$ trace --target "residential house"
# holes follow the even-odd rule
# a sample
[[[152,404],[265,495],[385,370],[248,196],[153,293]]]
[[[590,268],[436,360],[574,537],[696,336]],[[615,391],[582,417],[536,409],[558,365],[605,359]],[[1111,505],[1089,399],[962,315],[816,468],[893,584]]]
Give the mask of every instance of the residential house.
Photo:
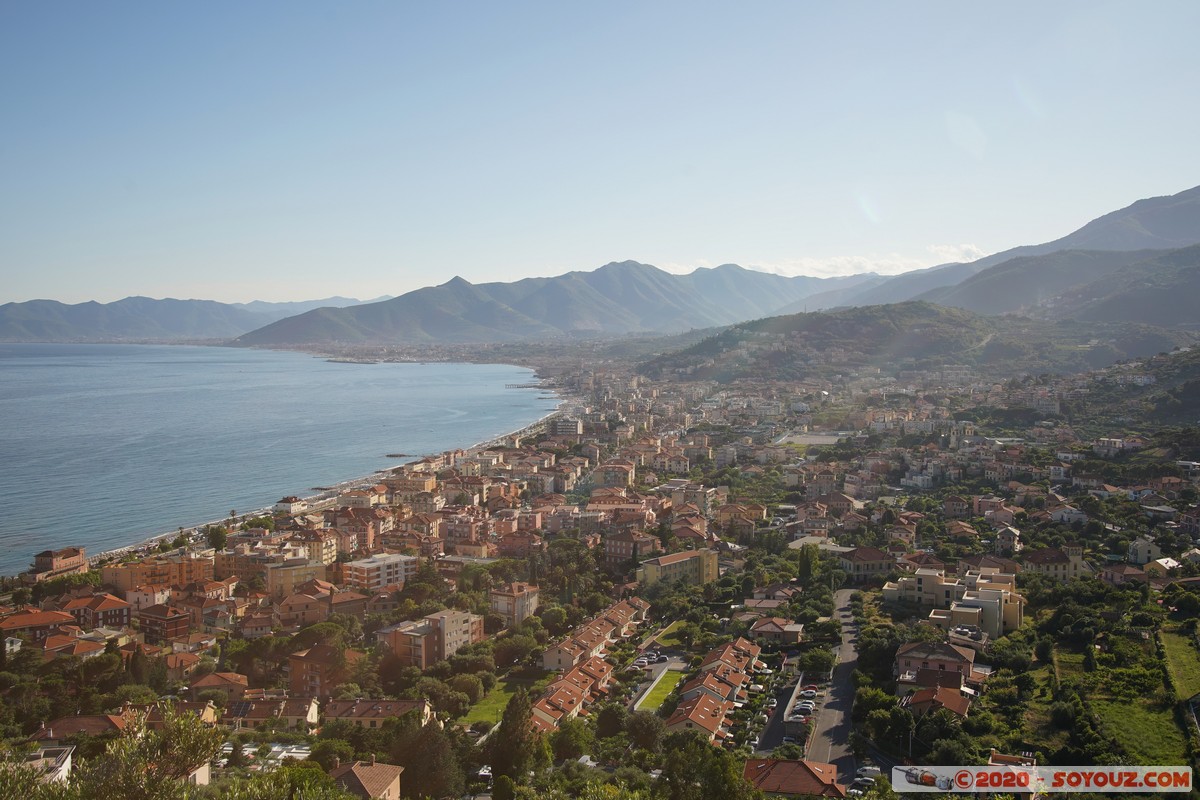
[[[847,552],[839,554],[840,567],[847,573],[848,579],[852,582],[863,582],[884,577],[896,567],[896,561],[892,556],[874,547],[858,547]]]
[[[1132,564],[1119,563],[1105,566],[1100,573],[1100,580],[1112,586],[1119,586],[1132,582],[1146,582],[1148,573],[1139,567]]]
[[[400,800],[400,779],[404,769],[400,766],[378,763],[373,755],[369,762],[356,761],[345,765],[336,764],[328,775],[339,789],[367,800]]]
[[[772,797],[817,797],[846,798],[847,788],[837,782],[837,771],[834,765],[814,761],[750,758],[744,765],[743,778],[763,794]]]
[[[39,642],[49,636],[53,630],[62,625],[75,625],[76,619],[72,614],[62,611],[47,611],[26,607],[0,619],[0,633],[4,638],[23,636],[34,642]]]
[[[350,700],[328,700],[322,708],[322,717],[326,722],[337,721],[344,721],[362,728],[380,728],[386,720],[402,717],[406,714],[415,712],[421,724],[426,724],[434,720],[434,715],[428,700],[424,699],[415,700],[361,699]]]
[[[939,686],[932,688],[924,688],[907,695],[901,699],[900,706],[907,709],[915,716],[919,717],[943,708],[961,718],[965,718],[968,714],[970,703],[970,699],[958,690],[950,687]]]
[[[506,627],[514,627],[534,614],[538,607],[538,597],[539,591],[536,585],[520,582],[516,582],[494,588],[489,591],[489,602],[491,611],[503,617]]]
[[[975,652],[971,649],[946,643],[913,642],[901,645],[897,650],[893,672],[900,679],[921,669],[933,670],[938,672],[957,673],[969,678],[974,672]]]
[[[1142,535],[1129,544],[1127,555],[1129,563],[1141,566],[1145,565],[1162,557],[1162,549],[1154,540]]]
[[[693,731],[711,743],[721,744],[730,734],[726,724],[726,716],[735,709],[732,703],[715,699],[711,695],[702,692],[696,694],[690,699],[679,703],[674,711],[666,720],[665,727],[668,732]]]
[[[1071,543],[1059,548],[1051,547],[1025,552],[1023,557],[1025,570],[1045,575],[1053,579],[1065,582],[1092,573],[1092,568],[1083,558],[1081,544]]]
[[[193,700],[199,700],[200,693],[213,690],[223,692],[230,702],[242,699],[248,688],[248,677],[239,673],[223,672],[214,672],[193,681],[189,687]]]
[[[753,638],[777,644],[798,644],[803,637],[804,625],[784,618],[776,617],[766,617],[755,622],[751,627],[748,635]]]

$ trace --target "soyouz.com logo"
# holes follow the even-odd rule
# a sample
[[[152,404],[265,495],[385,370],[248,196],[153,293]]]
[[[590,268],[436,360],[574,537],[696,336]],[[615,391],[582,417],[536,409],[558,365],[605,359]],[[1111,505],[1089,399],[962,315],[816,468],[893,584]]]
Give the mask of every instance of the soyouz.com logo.
[[[984,767],[928,766],[924,767],[894,767],[892,771],[892,787],[897,792],[1038,792],[1189,792],[1192,787],[1192,769],[1185,766],[1059,767],[990,766]]]

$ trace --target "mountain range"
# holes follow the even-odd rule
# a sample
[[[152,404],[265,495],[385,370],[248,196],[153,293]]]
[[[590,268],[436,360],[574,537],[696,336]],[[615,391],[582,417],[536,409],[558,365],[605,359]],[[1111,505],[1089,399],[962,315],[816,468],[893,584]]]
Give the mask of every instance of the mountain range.
[[[158,299],[135,296],[108,303],[89,302],[70,304],[49,300],[38,300],[0,305],[0,341],[35,341],[39,342],[96,341],[118,342],[125,341],[227,340],[275,321],[320,307],[333,306],[343,307],[364,302],[377,302],[388,298],[365,301],[341,297],[299,302],[273,302],[257,301],[241,304],[229,304],[205,300]]]
[[[1010,249],[969,263],[947,264],[891,277],[868,273],[836,278],[786,277],[727,264],[678,276],[636,261],[614,262],[594,270],[507,282],[472,284],[460,277],[395,297],[363,302],[340,298],[294,303],[223,304],[204,300],[154,300],[136,296],[112,303],[65,304],[43,300],[0,305],[0,341],[104,341],[221,339],[243,346],[298,348],[342,344],[497,343],[679,333],[806,311],[897,303],[915,299],[985,314],[1020,314],[1052,320],[1071,318],[1200,327],[1200,304],[1191,302],[1200,284],[1200,186],[1171,196],[1145,199],[1101,217],[1054,241]]]
[[[1172,196],[1145,199],[1101,217],[1052,242],[1015,248],[964,264],[950,264],[891,277],[867,273],[841,278],[786,277],[748,270],[732,264],[679,276],[633,261],[609,264],[592,272],[572,272],[558,277],[473,285],[460,278],[379,303],[337,310],[321,309],[281,321],[237,338],[238,345],[293,346],[345,343],[499,342],[564,337],[676,332],[731,324],[751,319],[846,306],[872,306],[919,299],[987,314],[1022,312],[1039,309],[1053,319],[1075,311],[1093,320],[1122,305],[1126,296],[1142,298],[1119,317],[1125,321],[1180,325],[1200,324],[1200,308],[1181,308],[1165,323],[1151,299],[1172,290],[1185,291],[1200,267],[1193,245],[1200,243],[1200,186]],[[1138,287],[1147,281],[1160,286],[1157,296]]]

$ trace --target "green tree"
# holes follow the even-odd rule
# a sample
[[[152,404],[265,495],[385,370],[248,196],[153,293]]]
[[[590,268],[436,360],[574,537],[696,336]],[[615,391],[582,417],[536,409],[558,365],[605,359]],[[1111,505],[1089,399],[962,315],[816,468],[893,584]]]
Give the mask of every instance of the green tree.
[[[552,738],[554,758],[558,760],[576,759],[590,751],[592,743],[592,735],[590,729],[585,721],[577,718],[562,722]]]
[[[392,752],[397,765],[404,767],[403,782],[405,796],[420,797],[458,797],[463,793],[465,786],[464,772],[453,743],[445,730],[433,722],[420,727],[416,714],[407,715],[397,727],[393,740]]]
[[[216,550],[220,551],[225,549],[227,543],[228,533],[224,527],[220,526],[210,526],[206,528],[205,533],[208,546]]]
[[[498,776],[506,776],[516,779],[522,778],[527,772],[534,753],[535,733],[530,723],[532,712],[532,701],[527,690],[521,687],[509,700],[504,710],[499,728],[489,742],[494,742],[492,759],[493,773]]]
[[[514,634],[496,640],[493,650],[495,662],[500,668],[505,669],[509,666],[525,659],[537,646],[537,641],[531,636],[523,634]]]
[[[665,725],[663,719],[653,712],[643,711],[635,711],[628,715],[625,727],[631,742],[635,746],[653,752],[658,752],[665,732]]]
[[[601,706],[596,717],[596,737],[603,739],[618,735],[625,729],[628,714],[625,704],[617,702],[609,702]]]
[[[280,767],[269,773],[257,775],[247,781],[235,781],[220,788],[220,797],[224,800],[355,800],[357,796],[339,789],[331,778],[313,762],[300,762],[293,765]]]
[[[147,729],[144,716],[135,717],[107,747],[103,757],[84,760],[73,772],[69,786],[82,798],[107,798],[126,797],[153,800],[172,800],[185,797],[188,784],[186,780],[193,771],[215,757],[224,738],[224,731],[206,726],[194,713],[176,713],[168,706],[162,710],[163,726],[157,730]]]
[[[354,758],[354,749],[350,743],[342,739],[336,738],[323,738],[313,745],[308,759],[317,763],[326,771],[332,770],[335,759],[346,763]]]

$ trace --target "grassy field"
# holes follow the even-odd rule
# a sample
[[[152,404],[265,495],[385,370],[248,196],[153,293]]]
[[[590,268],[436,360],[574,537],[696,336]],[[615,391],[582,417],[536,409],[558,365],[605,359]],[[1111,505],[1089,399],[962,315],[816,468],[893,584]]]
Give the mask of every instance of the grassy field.
[[[550,682],[553,673],[547,673],[538,679],[520,678],[503,678],[497,682],[491,691],[462,718],[461,722],[468,725],[482,721],[498,723],[509,700],[519,688],[526,687],[535,696]]]
[[[680,670],[666,670],[661,679],[647,695],[639,706],[637,710],[655,711],[661,706],[665,699],[677,685],[679,681],[685,673]]]
[[[1149,765],[1178,765],[1187,763],[1185,738],[1177,725],[1171,709],[1157,708],[1152,702],[1140,699],[1128,702],[1093,698],[1090,705],[1102,722],[1104,733],[1117,739],[1129,754],[1134,764]]]
[[[1060,681],[1074,677],[1078,678],[1084,674],[1083,663],[1084,657],[1082,653],[1075,653],[1065,652],[1056,648],[1054,654],[1054,662],[1057,675]]]
[[[1031,670],[1038,684],[1032,696],[1024,703],[1023,720],[1031,737],[1031,747],[1034,742],[1048,750],[1054,750],[1066,744],[1069,737],[1068,732],[1057,729],[1050,721],[1050,706],[1052,702],[1052,665],[1048,665]]]
[[[681,649],[683,648],[683,643],[674,635],[684,623],[681,619],[674,622],[658,635],[656,640],[660,646]]]
[[[1159,633],[1166,659],[1168,668],[1176,688],[1178,700],[1186,700],[1200,692],[1200,656],[1188,637],[1163,630]]]

